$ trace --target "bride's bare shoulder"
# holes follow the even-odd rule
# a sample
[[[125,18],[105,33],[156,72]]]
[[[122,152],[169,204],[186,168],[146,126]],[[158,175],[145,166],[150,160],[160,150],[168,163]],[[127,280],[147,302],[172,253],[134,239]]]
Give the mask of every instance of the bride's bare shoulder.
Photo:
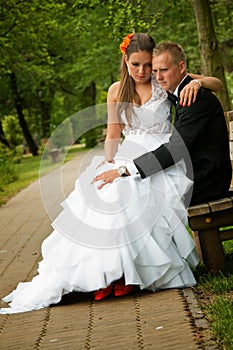
[[[118,81],[114,83],[109,87],[108,92],[108,101],[113,102],[117,102],[117,98],[119,89],[120,82]]]

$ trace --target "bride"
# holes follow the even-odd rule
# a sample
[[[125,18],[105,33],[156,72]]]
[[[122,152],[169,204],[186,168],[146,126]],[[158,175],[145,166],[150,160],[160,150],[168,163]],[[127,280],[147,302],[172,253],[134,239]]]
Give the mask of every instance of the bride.
[[[121,80],[109,87],[108,98],[108,125],[105,146],[105,159],[94,157],[90,165],[75,182],[75,188],[62,204],[63,210],[52,223],[53,231],[42,243],[42,260],[39,264],[38,273],[30,282],[19,283],[16,289],[2,300],[9,303],[9,307],[0,309],[0,313],[14,313],[40,309],[59,302],[63,295],[73,291],[82,292],[94,292],[94,300],[100,300],[112,295],[117,297],[131,293],[135,287],[155,292],[161,289],[189,287],[196,284],[192,271],[199,262],[193,241],[186,228],[186,213],[183,197],[191,188],[192,182],[186,175],[186,169],[183,160],[169,168],[143,180],[138,175],[130,176],[125,172],[125,166],[129,171],[133,166],[133,159],[148,151],[153,150],[169,139],[170,133],[170,103],[167,98],[167,93],[161,89],[152,74],[151,58],[155,43],[151,37],[142,33],[126,35],[120,47],[122,53]],[[118,169],[119,177],[111,184],[98,181],[98,175],[109,169]],[[188,103],[190,98],[194,100],[199,87],[199,83],[192,83],[182,93],[182,104]],[[219,81],[214,78],[192,75],[193,78],[201,80],[203,86],[216,91],[219,87]],[[120,143],[122,133],[124,141]]]

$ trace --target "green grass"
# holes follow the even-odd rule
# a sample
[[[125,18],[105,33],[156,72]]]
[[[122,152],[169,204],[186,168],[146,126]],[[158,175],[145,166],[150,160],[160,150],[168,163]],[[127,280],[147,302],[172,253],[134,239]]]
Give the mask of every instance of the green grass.
[[[208,321],[210,322],[212,330],[220,341],[224,347],[224,349],[233,349],[233,301],[232,296],[217,296],[214,302],[207,307]]]
[[[226,256],[226,266],[223,272],[219,272],[218,274],[214,275],[209,274],[201,264],[197,269],[198,284],[194,290],[207,320],[209,323],[212,334],[216,339],[218,344],[221,345],[223,350],[233,350],[233,240],[223,242],[224,249]]]
[[[28,155],[21,157],[19,162],[14,164],[15,169],[18,176],[16,180],[8,184],[5,184],[3,188],[1,188],[0,193],[0,206],[6,203],[11,197],[15,195],[21,190],[26,187],[31,183],[38,179],[39,175],[43,175],[48,172],[53,170],[62,164],[62,162],[59,162],[52,164],[49,158],[43,161],[43,168],[40,174],[41,155],[35,156]],[[74,146],[70,148],[70,149],[65,158],[65,162],[69,161],[79,152],[84,150],[84,146]]]

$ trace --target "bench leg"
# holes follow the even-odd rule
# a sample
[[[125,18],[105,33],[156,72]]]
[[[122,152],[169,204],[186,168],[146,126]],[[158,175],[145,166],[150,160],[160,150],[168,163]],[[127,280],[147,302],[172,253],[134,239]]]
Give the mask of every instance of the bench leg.
[[[198,234],[201,248],[202,251],[203,261],[209,272],[214,274],[218,272],[220,270],[222,270],[225,264],[225,258],[222,243],[221,244],[219,233],[217,229],[210,229],[208,230],[199,230]]]
[[[199,257],[200,261],[204,262],[203,261],[202,250],[200,244],[199,236],[198,231],[192,231],[192,236],[196,246],[196,251]]]

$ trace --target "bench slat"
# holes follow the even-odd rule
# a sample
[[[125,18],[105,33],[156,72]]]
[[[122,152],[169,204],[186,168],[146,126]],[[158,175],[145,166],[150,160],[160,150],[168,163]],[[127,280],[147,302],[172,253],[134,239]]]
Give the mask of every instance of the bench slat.
[[[233,207],[233,203],[231,199],[232,198],[222,198],[224,199],[215,200],[217,201],[212,201],[208,203],[210,207],[212,212],[220,211],[223,210],[228,209],[232,207]]]
[[[220,234],[220,240],[223,241],[229,240],[233,239],[233,229],[229,229],[229,230],[220,231],[219,236]]]
[[[207,230],[208,229],[224,227],[229,226],[233,226],[233,207],[222,211],[218,211],[202,215],[195,216],[189,217],[191,216],[188,216],[189,226],[190,226],[192,230],[197,231],[203,230],[203,229]]]
[[[189,218],[190,217],[202,215],[210,213],[210,209],[208,204],[207,203],[203,203],[205,204],[202,204],[190,207],[187,209],[188,213]]]
[[[198,205],[192,206],[187,209],[188,216],[191,217],[203,215],[213,212],[221,211],[224,210],[229,209],[233,207],[233,192],[230,191],[229,193],[230,193],[229,197],[213,201],[207,202],[209,203],[205,203]]]

